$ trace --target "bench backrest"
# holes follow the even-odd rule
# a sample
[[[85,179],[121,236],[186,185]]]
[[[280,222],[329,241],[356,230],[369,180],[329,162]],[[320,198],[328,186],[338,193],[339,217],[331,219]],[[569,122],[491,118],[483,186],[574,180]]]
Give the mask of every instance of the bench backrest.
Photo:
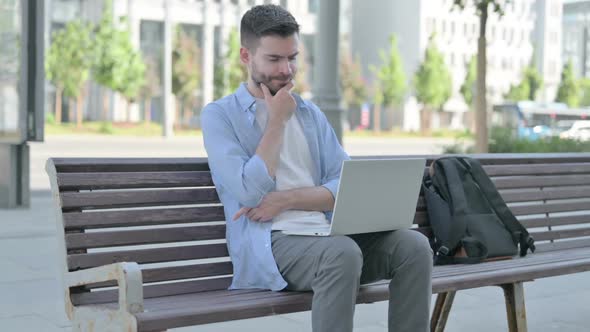
[[[227,288],[231,280],[232,268],[225,242],[224,212],[214,187],[206,159],[178,159],[164,158],[142,159],[87,159],[49,159],[47,166],[55,199],[59,203],[58,216],[58,236],[62,237],[63,273],[123,261],[139,263],[142,268],[145,298]],[[510,207],[538,242],[539,251],[590,245],[590,154],[554,155],[477,155]],[[73,304],[110,302],[116,300],[116,290],[110,289],[115,283],[101,283],[71,290]],[[419,197],[414,226],[428,237],[431,233],[423,199]]]

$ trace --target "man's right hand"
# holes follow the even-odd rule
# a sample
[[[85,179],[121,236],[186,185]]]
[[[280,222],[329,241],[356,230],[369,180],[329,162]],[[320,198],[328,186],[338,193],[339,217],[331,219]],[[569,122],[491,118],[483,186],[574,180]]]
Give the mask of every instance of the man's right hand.
[[[260,82],[260,86],[263,93],[265,101],[269,109],[269,123],[278,123],[284,125],[292,116],[297,106],[294,98],[291,94],[291,91],[294,86],[292,81],[283,87],[273,96],[266,85]]]

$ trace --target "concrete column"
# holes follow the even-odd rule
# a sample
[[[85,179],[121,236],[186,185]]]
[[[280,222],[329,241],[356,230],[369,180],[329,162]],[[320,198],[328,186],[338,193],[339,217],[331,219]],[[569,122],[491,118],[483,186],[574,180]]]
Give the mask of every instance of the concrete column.
[[[214,67],[214,27],[211,21],[212,14],[213,14],[211,1],[203,1],[203,30],[202,51],[203,57],[202,61],[203,85],[203,104],[205,105],[212,101],[213,101],[213,89]]]
[[[17,144],[19,145],[0,144],[0,178],[0,208],[30,207],[30,191],[29,176],[30,164],[29,160],[30,156],[29,147],[27,143]]]
[[[162,106],[163,114],[163,136],[168,138],[173,136],[173,127],[175,112],[172,102],[173,97],[172,94],[172,59],[171,55],[172,49],[172,31],[171,10],[169,0],[163,0],[164,12],[164,45],[163,84],[163,108]]]
[[[315,40],[315,49],[314,80],[313,89],[314,101],[326,115],[336,134],[342,144],[342,123],[343,111],[340,107],[340,95],[338,82],[339,76],[338,70],[339,58],[339,0],[319,1],[319,11],[317,19],[317,32]]]

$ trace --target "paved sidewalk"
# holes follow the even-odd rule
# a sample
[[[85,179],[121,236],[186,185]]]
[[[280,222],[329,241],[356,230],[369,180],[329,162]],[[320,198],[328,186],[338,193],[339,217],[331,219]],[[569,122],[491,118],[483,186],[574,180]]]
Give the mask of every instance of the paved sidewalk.
[[[58,266],[53,209],[46,176],[43,170],[45,159],[49,156],[194,156],[204,155],[200,139],[179,138],[167,141],[159,139],[83,138],[49,138],[46,143],[32,143],[32,205],[30,209],[0,210],[0,300],[0,331],[51,332],[72,330],[64,312],[63,297],[58,279]],[[539,280],[525,285],[529,331],[548,331],[573,332],[590,330],[590,272],[573,275]],[[502,292],[500,288],[493,287],[458,292],[446,331],[466,331],[491,332],[507,330]],[[209,331],[213,332],[262,331],[298,332],[310,330],[310,312],[300,313],[178,329],[173,331]],[[345,142],[347,149],[353,154],[412,154],[437,153],[442,145],[441,141],[413,140],[373,140],[364,138]],[[362,332],[386,331],[387,302],[358,305],[355,317],[355,331]]]

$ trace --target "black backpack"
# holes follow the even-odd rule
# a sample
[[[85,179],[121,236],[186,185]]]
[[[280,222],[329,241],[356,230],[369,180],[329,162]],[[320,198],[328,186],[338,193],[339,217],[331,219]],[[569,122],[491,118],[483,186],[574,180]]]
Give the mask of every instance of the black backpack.
[[[430,171],[424,177],[422,187],[431,226],[434,234],[433,249],[435,253],[435,264],[440,265],[458,263],[477,263],[487,259],[496,258],[511,257],[517,254],[520,244],[520,256],[525,256],[529,248],[533,253],[535,248],[533,239],[509,209],[492,182],[483,169],[478,161],[467,157],[443,157],[433,161],[430,167]]]

